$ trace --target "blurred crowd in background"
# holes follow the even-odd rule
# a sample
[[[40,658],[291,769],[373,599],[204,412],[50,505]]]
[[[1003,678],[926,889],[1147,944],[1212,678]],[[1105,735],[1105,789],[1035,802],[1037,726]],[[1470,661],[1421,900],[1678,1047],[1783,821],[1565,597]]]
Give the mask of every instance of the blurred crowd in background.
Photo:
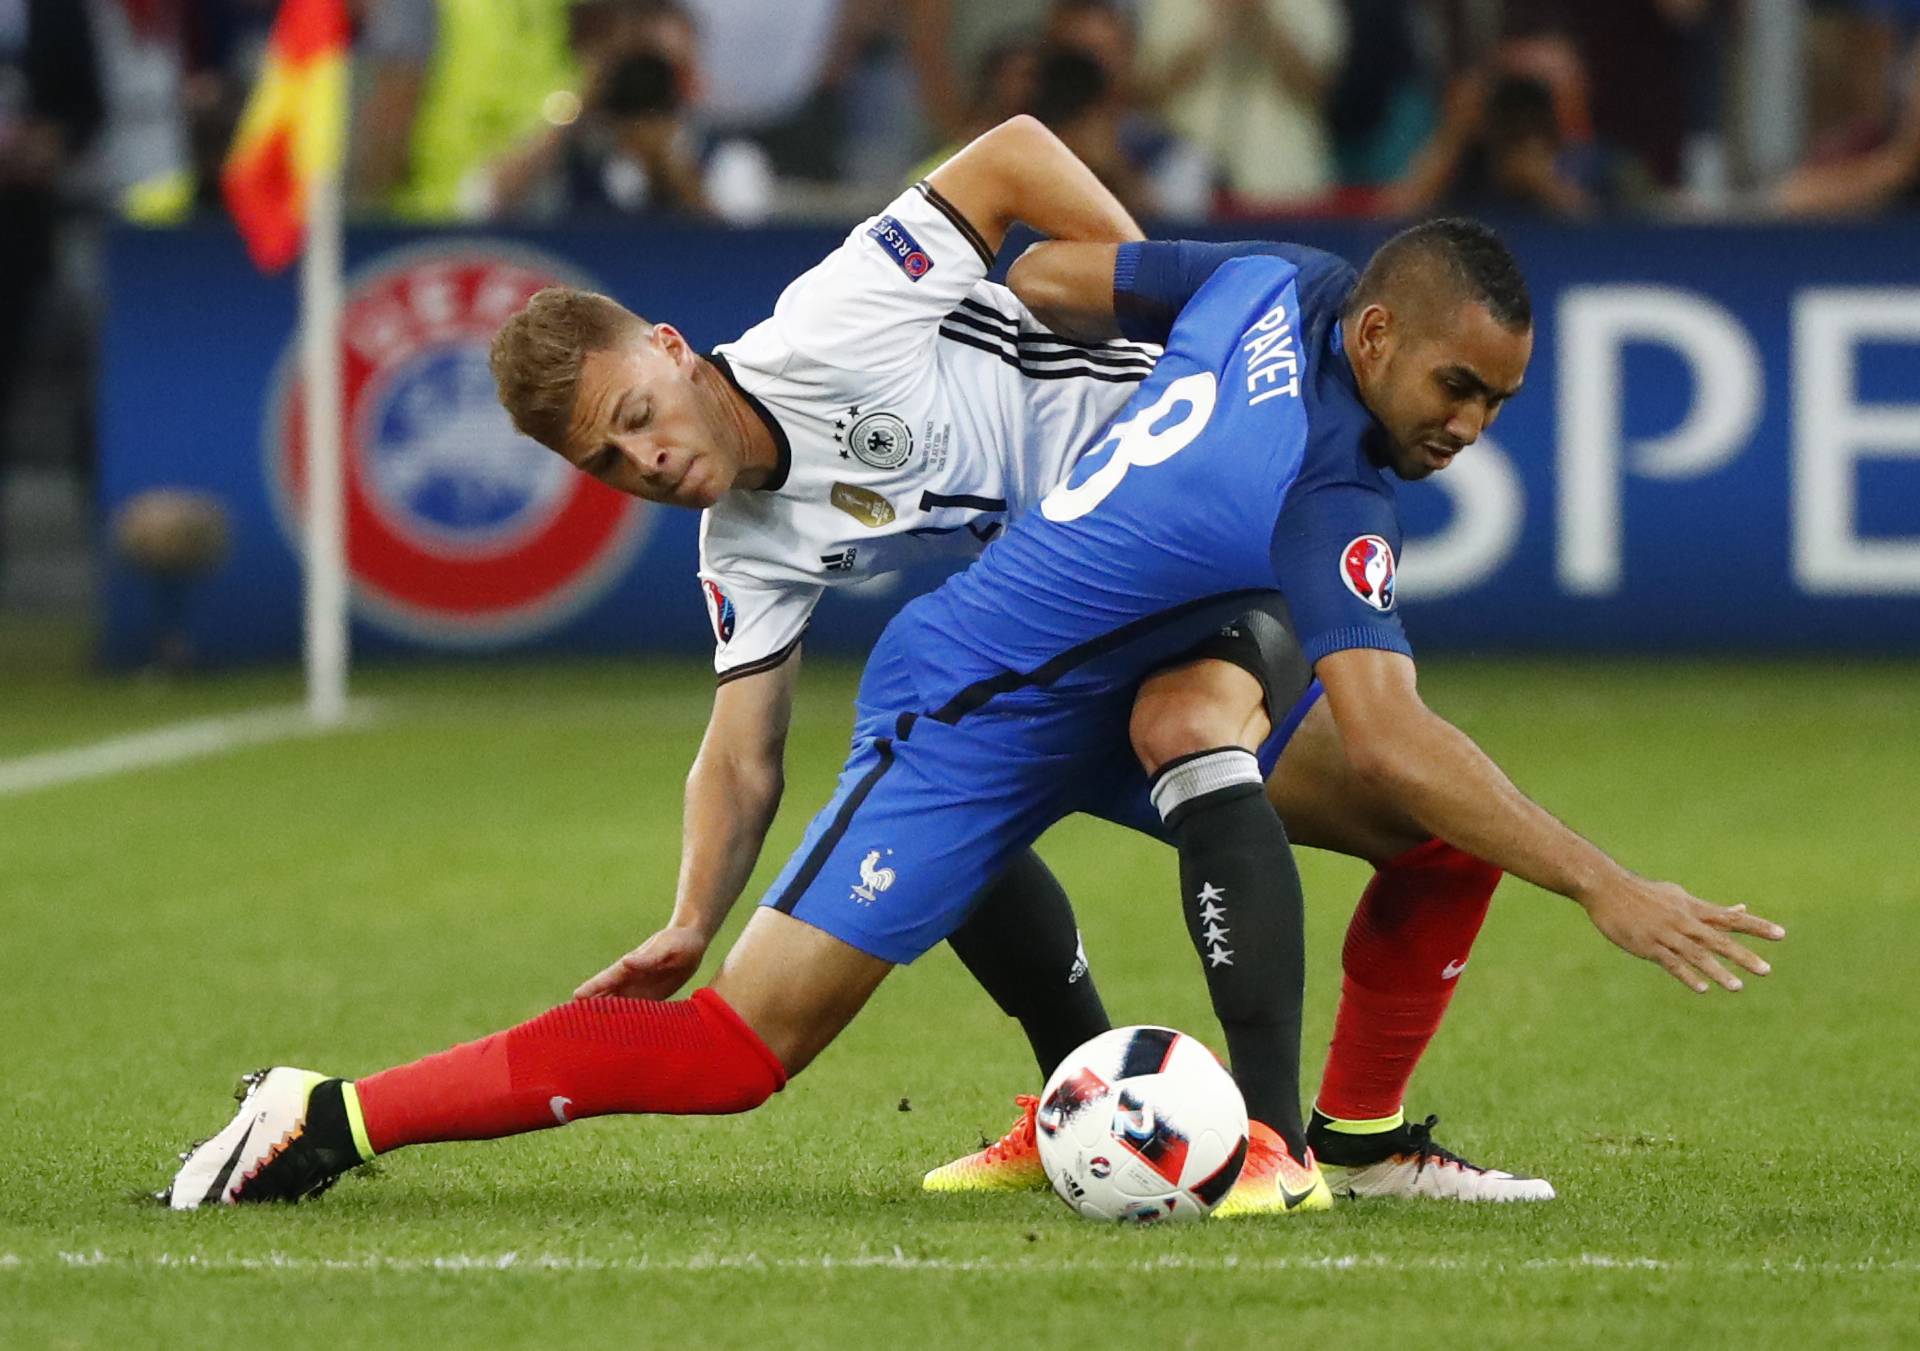
[[[857,219],[981,130],[1021,111],[1047,122],[1149,226],[1332,214],[1398,218],[1444,210],[1531,217],[1862,215],[1913,206],[1920,186],[1920,0],[347,0],[355,24],[353,132],[346,188],[351,218],[450,224],[664,216],[733,222]],[[164,228],[218,210],[218,168],[261,57],[276,0],[0,0],[0,604],[5,604],[8,463],[86,456],[88,351],[100,304],[97,238],[114,221]]]

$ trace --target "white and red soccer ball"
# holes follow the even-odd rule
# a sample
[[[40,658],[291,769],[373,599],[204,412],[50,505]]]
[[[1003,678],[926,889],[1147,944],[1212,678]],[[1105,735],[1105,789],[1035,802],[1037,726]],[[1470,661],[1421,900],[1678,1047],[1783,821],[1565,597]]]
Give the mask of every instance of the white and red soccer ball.
[[[1070,1208],[1090,1219],[1137,1223],[1196,1220],[1210,1214],[1237,1181],[1248,1150],[1248,1117],[1242,1095],[1230,1074],[1203,1044],[1172,1029],[1152,1025],[1114,1029],[1086,1043],[1063,1061],[1044,1087],[1036,1118],[1036,1138],[1043,1168],[1055,1191]]]

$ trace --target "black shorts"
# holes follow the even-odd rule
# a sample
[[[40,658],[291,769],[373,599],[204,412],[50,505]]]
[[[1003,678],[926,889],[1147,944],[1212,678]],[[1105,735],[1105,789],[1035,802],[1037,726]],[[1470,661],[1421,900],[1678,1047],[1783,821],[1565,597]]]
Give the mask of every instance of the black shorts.
[[[1242,615],[1168,664],[1168,669],[1199,660],[1214,659],[1229,662],[1248,672],[1259,682],[1270,718],[1276,726],[1292,711],[1306,693],[1313,680],[1313,673],[1292,631],[1288,609],[1283,598],[1275,592],[1270,601]]]

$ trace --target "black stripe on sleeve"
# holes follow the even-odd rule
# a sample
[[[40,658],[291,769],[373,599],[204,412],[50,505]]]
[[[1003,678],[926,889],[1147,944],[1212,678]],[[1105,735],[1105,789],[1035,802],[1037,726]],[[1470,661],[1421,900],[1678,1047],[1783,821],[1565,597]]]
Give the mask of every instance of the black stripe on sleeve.
[[[1004,328],[1009,335],[1026,341],[1082,350],[1094,355],[1155,361],[1161,349],[1156,345],[1123,339],[1119,340],[1089,342],[1069,338],[1048,330],[1034,328],[1021,333],[1018,319],[973,297],[963,298],[958,307]]]
[[[975,250],[987,270],[991,270],[995,262],[994,250],[989,248],[983,235],[964,214],[927,181],[923,180],[915,185],[925,198],[947,218]]]
[[[992,354],[1030,378],[1041,379],[1089,378],[1112,383],[1139,383],[1148,372],[1134,370],[1122,371],[1095,368],[1091,366],[1043,366],[1026,364],[1020,357],[1000,344],[960,329],[943,326],[939,329],[940,337]]]
[[[940,494],[924,490],[919,506],[923,512],[945,507],[972,509],[987,512],[1006,511],[1008,504],[1005,499],[963,494],[957,495]]]
[[[1117,370],[1138,372],[1143,375],[1150,373],[1156,363],[1153,357],[1143,353],[1117,352],[1080,346],[1037,335],[1014,333],[955,310],[942,323],[959,326],[1016,347],[1021,357],[1037,361],[1066,361],[1079,360]]]
[[[715,684],[720,685],[745,677],[774,669],[785,663],[798,650],[805,633],[804,626],[802,632],[779,650],[764,657],[719,672]]]

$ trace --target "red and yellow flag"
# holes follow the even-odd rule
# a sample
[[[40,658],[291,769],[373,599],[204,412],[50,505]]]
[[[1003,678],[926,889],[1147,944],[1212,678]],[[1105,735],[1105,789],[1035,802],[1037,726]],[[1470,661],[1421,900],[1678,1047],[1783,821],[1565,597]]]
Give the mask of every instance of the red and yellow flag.
[[[223,195],[255,263],[266,272],[279,271],[299,256],[313,186],[338,168],[343,154],[347,122],[349,23],[344,0],[282,0],[267,46],[259,80],[242,115],[221,176]]]

